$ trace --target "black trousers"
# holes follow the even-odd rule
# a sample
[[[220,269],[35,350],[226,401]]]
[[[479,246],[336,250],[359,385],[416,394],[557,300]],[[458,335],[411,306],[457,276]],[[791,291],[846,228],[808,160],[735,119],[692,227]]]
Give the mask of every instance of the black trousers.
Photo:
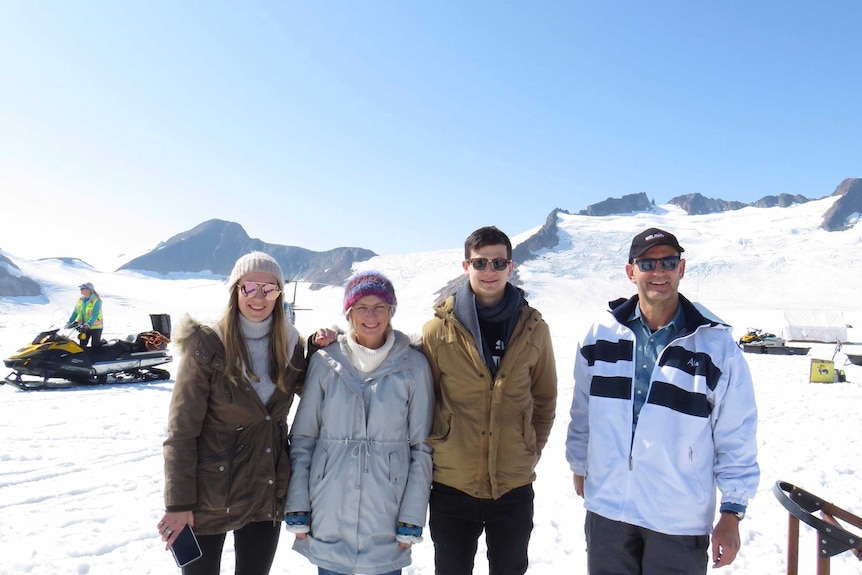
[[[682,535],[668,535],[633,525],[608,519],[588,510],[585,522],[585,529],[587,545],[588,575],[705,575],[707,570],[709,535],[688,536]]]
[[[93,348],[101,347],[102,343],[101,337],[103,330],[101,327],[96,329],[91,329],[86,332],[86,338],[80,341],[80,345],[82,348],[87,347],[89,342]]]
[[[274,525],[272,521],[251,523],[234,532],[235,570],[235,575],[268,575],[273,561],[277,546],[281,527],[280,522]],[[226,534],[197,536],[202,552],[202,557],[182,569],[182,575],[219,575],[220,571],[222,552]]]
[[[432,487],[429,510],[431,536],[435,547],[435,575],[472,575],[479,537],[484,529],[486,540],[490,575],[524,575],[528,566],[528,545],[533,526],[534,494],[532,483],[515,489],[496,500],[475,498],[459,490],[435,482]]]

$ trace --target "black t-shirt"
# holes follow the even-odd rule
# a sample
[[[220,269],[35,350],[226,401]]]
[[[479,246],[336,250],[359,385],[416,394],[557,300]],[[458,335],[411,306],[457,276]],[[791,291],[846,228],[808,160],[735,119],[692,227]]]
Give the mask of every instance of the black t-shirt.
[[[505,322],[498,322],[484,321],[480,320],[479,322],[486,358],[493,360],[494,369],[491,371],[496,375],[505,352],[506,345],[505,336]]]

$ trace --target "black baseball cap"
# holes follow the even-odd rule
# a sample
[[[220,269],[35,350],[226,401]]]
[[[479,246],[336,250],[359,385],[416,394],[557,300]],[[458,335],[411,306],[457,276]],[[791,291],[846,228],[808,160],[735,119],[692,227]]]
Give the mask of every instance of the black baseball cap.
[[[680,246],[676,237],[669,232],[656,228],[648,228],[635,236],[630,247],[629,258],[629,263],[633,263],[635,258],[640,256],[653,247],[660,245],[669,245],[681,253],[685,250]]]

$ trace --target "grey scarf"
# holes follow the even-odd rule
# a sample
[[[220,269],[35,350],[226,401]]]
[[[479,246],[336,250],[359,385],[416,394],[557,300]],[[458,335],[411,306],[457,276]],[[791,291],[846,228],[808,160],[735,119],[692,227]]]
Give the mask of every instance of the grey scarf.
[[[498,370],[492,357],[489,345],[482,336],[480,322],[504,322],[504,339],[507,345],[518,319],[520,310],[526,302],[521,291],[510,283],[506,284],[503,298],[495,305],[487,308],[477,304],[474,293],[468,282],[464,282],[457,290],[454,295],[454,312],[456,317],[472,334],[483,361],[494,376]]]

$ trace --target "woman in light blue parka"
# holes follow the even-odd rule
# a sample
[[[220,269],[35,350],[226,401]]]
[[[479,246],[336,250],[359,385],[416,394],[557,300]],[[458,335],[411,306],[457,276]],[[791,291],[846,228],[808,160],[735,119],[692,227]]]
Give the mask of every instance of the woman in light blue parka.
[[[292,427],[290,455],[292,470],[288,493],[286,522],[288,531],[296,533],[294,548],[317,566],[320,575],[360,573],[364,575],[397,574],[411,562],[410,546],[421,539],[429,498],[432,470],[431,448],[424,442],[431,428],[434,397],[431,372],[423,355],[411,346],[408,337],[389,325],[397,303],[392,283],[379,272],[362,272],[349,279],[345,289],[344,312],[350,324],[350,332],[312,356],[299,408]]]

